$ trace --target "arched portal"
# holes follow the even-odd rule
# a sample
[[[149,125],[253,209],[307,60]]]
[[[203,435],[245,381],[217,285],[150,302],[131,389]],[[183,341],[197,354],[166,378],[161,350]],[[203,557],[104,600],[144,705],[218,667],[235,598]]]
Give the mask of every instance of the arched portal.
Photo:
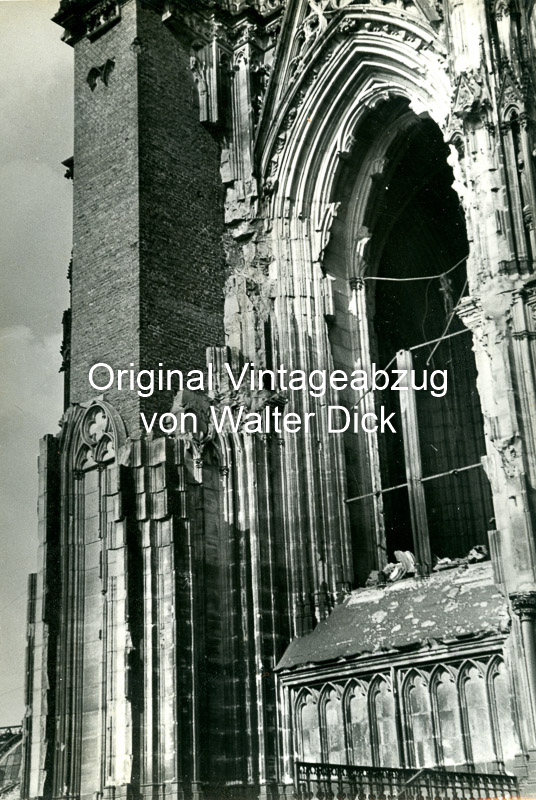
[[[357,131],[354,150],[341,171],[335,190],[342,207],[325,258],[326,273],[335,279],[335,316],[329,334],[335,367],[350,371],[358,367],[370,372],[388,368],[390,387],[398,376],[403,390],[348,391],[344,401],[362,413],[392,414],[396,432],[346,434],[348,494],[358,581],[363,581],[371,570],[395,559],[395,551],[411,550],[424,569],[431,569],[439,559],[465,557],[475,545],[486,546],[492,511],[490,488],[481,466],[485,445],[471,335],[456,315],[457,304],[467,292],[465,260],[470,248],[463,211],[452,184],[451,152],[436,124],[427,116],[415,115],[404,98],[393,97],[374,108]]]

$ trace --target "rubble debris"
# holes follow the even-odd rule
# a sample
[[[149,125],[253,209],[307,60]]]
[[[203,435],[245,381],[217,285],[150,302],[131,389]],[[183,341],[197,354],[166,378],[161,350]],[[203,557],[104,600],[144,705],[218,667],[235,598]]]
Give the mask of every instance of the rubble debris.
[[[437,559],[433,569],[435,572],[458,567],[466,566],[473,563],[478,563],[489,559],[489,555],[488,548],[484,545],[475,545],[465,557],[452,559],[447,557],[439,559]]]
[[[402,551],[398,550],[393,553],[397,562],[390,562],[381,570],[373,570],[369,575],[365,584],[366,587],[382,586],[410,577],[414,577],[418,572],[415,556],[409,551]],[[489,560],[489,551],[485,545],[475,545],[465,557],[449,558],[451,557],[436,558],[433,570],[435,572],[468,566],[469,564],[478,563]]]

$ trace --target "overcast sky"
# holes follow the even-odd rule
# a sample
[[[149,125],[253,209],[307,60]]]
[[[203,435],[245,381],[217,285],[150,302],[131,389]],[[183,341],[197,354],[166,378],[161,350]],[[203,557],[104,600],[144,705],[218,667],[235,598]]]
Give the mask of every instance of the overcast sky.
[[[0,0],[0,377],[0,726],[20,723],[23,712],[23,692],[26,595],[27,574],[36,569],[37,541],[37,459],[39,438],[46,433],[56,433],[62,410],[62,380],[59,374],[62,311],[68,306],[67,270],[71,246],[71,186],[60,163],[72,154],[72,49],[60,41],[61,29],[49,20],[60,3],[55,0]]]

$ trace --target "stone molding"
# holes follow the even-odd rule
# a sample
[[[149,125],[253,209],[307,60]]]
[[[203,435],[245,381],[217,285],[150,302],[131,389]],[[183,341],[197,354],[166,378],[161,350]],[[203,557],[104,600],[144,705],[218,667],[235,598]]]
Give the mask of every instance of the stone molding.
[[[510,599],[513,611],[519,617],[521,621],[529,620],[532,621],[536,620],[536,591],[528,591],[526,592],[519,592],[510,594]]]

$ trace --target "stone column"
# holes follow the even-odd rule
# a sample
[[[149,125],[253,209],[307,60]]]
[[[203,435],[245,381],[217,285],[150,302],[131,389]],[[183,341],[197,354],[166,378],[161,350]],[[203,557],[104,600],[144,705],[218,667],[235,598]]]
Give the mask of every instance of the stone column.
[[[533,713],[536,717],[536,647],[534,625],[536,618],[536,591],[525,591],[510,594],[510,599],[513,610],[520,620],[521,628],[521,634],[526,666],[528,683],[530,692]]]

